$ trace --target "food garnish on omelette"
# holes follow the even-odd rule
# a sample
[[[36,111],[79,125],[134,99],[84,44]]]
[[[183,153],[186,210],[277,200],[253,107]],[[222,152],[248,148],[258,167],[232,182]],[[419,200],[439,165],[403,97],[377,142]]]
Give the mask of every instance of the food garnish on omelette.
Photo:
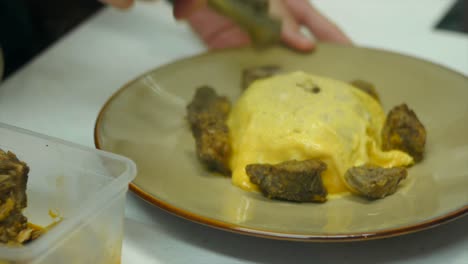
[[[278,74],[253,81],[233,106],[226,118],[221,121],[228,127],[229,140],[223,140],[229,150],[229,156],[225,158],[231,173],[233,184],[248,191],[261,191],[266,197],[301,202],[325,202],[328,194],[335,195],[353,193],[372,199],[382,198],[395,192],[400,181],[406,177],[406,167],[422,159],[426,136],[424,128],[415,115],[406,105],[398,107],[395,114],[387,120],[383,109],[378,100],[378,96],[373,87],[364,89],[341,81],[300,72]],[[200,135],[209,134],[213,130],[209,128],[203,133],[194,134],[198,149],[203,140]],[[199,115],[206,116],[209,107],[194,113],[193,108],[188,107],[189,116]],[[223,149],[218,141],[214,148],[205,145],[205,149]],[[203,162],[209,168],[214,168],[207,163]]]

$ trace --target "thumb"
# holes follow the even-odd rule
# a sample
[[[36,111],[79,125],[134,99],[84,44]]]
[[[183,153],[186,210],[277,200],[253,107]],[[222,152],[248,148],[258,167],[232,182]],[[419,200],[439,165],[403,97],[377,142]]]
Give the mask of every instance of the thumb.
[[[347,44],[351,44],[351,40],[332,22],[311,5],[309,1],[303,0],[284,0],[288,8],[293,15],[295,17],[309,29],[319,40]]]
[[[309,38],[303,35],[300,31],[300,27],[297,20],[291,13],[285,5],[284,0],[270,0],[270,12],[272,16],[276,17],[281,19],[282,23],[281,38],[282,42],[293,49],[305,52],[306,51],[311,51],[315,46],[313,41]]]
[[[281,37],[283,43],[292,48],[299,51],[305,52],[313,50],[315,48],[315,44],[313,40],[302,33],[299,26],[297,22],[293,20],[286,19],[283,22]]]
[[[173,16],[177,19],[184,19],[188,17],[201,7],[205,5],[206,5],[206,0],[173,0],[174,5],[173,6]]]

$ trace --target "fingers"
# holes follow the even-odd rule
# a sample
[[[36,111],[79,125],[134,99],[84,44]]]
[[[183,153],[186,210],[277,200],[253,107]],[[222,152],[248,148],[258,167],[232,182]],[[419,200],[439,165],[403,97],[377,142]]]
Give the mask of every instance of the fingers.
[[[206,5],[206,0],[176,0],[174,3],[173,12],[173,16],[177,19],[183,19],[188,17],[194,13],[197,10],[203,6]]]
[[[284,0],[287,7],[295,18],[299,20],[299,22],[304,24],[314,35],[318,39],[323,41],[327,41],[345,44],[350,44],[352,43],[350,39],[333,23],[324,16],[317,10],[306,0]]]
[[[314,41],[300,31],[300,25],[305,25],[314,35],[316,39],[347,44],[351,42],[341,30],[334,24],[312,7],[307,0],[270,0],[270,12],[274,15],[282,19],[282,27],[281,40],[288,46],[299,51],[305,52],[313,50],[315,46]],[[205,5],[207,0],[176,0],[174,8],[174,16],[177,18],[187,18],[193,29],[210,48],[214,49],[243,46],[249,44],[250,40],[249,36],[230,20],[216,13]]]
[[[300,31],[300,27],[297,19],[288,9],[283,0],[270,0],[270,13],[274,16],[280,18],[282,21],[282,27],[281,38],[283,42],[288,46],[299,51],[305,52],[310,51],[315,47],[314,42],[309,38],[303,35]]]
[[[216,49],[236,47],[244,46],[250,43],[250,37],[236,25],[232,21],[217,13],[205,6],[200,8],[190,16],[187,19],[193,29],[210,49]]]
[[[232,22],[219,14],[213,11],[207,7],[201,7],[195,12],[187,18],[187,19],[190,24],[192,28],[203,40],[207,40],[213,38],[217,34],[222,31],[233,26]]]
[[[218,49],[231,48],[242,47],[250,44],[251,42],[249,36],[243,31],[238,27],[233,25],[232,27],[222,32],[214,37],[210,39],[206,42],[210,49]]]
[[[106,4],[108,4],[114,7],[121,9],[127,9],[133,5],[134,1],[135,0],[98,0]]]
[[[288,46],[299,51],[305,52],[313,50],[315,46],[314,42],[309,38],[303,35],[299,30],[300,29],[285,28],[283,27],[281,38],[284,43]]]

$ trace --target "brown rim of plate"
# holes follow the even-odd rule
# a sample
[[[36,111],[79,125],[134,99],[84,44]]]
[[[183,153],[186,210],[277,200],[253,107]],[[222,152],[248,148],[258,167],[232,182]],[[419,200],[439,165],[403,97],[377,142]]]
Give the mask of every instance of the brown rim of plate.
[[[129,189],[142,199],[172,214],[194,222],[226,231],[241,234],[271,239],[308,242],[347,242],[379,239],[393,237],[416,232],[435,227],[451,221],[463,216],[468,213],[468,205],[444,215],[425,221],[415,224],[398,228],[393,228],[370,232],[349,233],[341,234],[314,234],[310,235],[294,233],[275,232],[266,230],[248,228],[192,213],[172,205],[160,199],[156,198],[139,187],[134,183],[129,183]],[[97,149],[102,149],[99,140],[99,133],[98,128],[102,120],[103,114],[111,102],[122,92],[144,76],[155,70],[154,68],[129,81],[112,95],[105,103],[101,109],[97,117],[94,129],[94,142]],[[468,81],[468,76],[439,64],[412,56],[397,53],[378,49],[362,47],[357,48],[376,51],[420,61],[434,65],[445,71],[449,71],[458,75],[460,75]],[[188,57],[162,65],[157,68],[162,67],[175,63],[195,58],[208,56],[213,53],[223,52],[236,49],[235,48],[218,51],[212,51]],[[325,44],[329,45],[342,46],[338,44]]]

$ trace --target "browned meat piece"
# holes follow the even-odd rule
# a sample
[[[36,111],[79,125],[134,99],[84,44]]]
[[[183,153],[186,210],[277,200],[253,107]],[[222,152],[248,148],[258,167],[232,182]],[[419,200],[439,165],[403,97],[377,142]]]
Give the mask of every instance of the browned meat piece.
[[[18,159],[13,153],[9,152],[7,153],[0,149],[0,242],[15,244],[24,242],[27,238],[26,229],[27,231],[27,219],[22,213],[22,211],[27,205],[26,186],[28,177],[29,167],[23,162]]]
[[[388,114],[382,132],[382,146],[383,150],[392,150],[394,149],[401,150],[408,153],[414,158],[415,162],[419,162],[423,159],[426,140],[426,132],[425,128],[416,115],[406,104],[402,104],[393,108]]]
[[[350,83],[350,84],[359,89],[365,92],[371,96],[379,102],[380,102],[380,99],[376,89],[374,85],[368,82],[361,80],[355,80]]]
[[[370,199],[376,199],[383,198],[396,192],[399,182],[407,177],[407,169],[399,167],[391,168],[385,168],[369,165],[364,165],[362,166],[349,168],[345,174],[345,180],[352,189],[359,194]]]
[[[301,161],[291,160],[274,165],[266,164],[253,164],[246,166],[246,172],[253,184],[257,184],[262,192],[266,197],[271,198],[300,202],[326,202],[327,192],[322,182],[321,173],[326,170],[327,166],[325,163],[319,160],[307,160]]]
[[[281,68],[280,66],[272,65],[266,65],[264,66],[256,67],[245,69],[243,70],[242,77],[242,90],[246,89],[256,80],[265,78],[270,77],[277,74],[281,72]]]
[[[198,88],[191,103],[187,107],[187,117],[190,124],[192,133],[196,141],[196,150],[199,159],[208,169],[219,172],[225,175],[230,175],[230,170],[228,164],[228,159],[231,153],[231,149],[229,137],[229,130],[225,122],[231,106],[229,101],[226,97],[218,96],[212,88],[207,86]]]

